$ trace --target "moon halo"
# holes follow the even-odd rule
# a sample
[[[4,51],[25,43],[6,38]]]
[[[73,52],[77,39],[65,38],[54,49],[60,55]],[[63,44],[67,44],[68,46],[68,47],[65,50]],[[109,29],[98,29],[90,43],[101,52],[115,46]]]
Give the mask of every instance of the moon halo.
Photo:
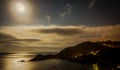
[[[29,23],[32,17],[33,12],[33,8],[29,0],[12,0],[10,3],[10,7],[9,7],[12,18],[16,21],[21,23],[25,23],[29,21]]]

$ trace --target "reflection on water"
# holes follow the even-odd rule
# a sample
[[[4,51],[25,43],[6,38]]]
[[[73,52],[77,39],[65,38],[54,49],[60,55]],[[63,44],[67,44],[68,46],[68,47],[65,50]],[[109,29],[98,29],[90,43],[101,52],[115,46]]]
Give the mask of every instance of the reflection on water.
[[[3,64],[1,65],[3,66],[0,65],[0,70],[30,70],[31,64],[32,63],[27,63],[19,62],[17,61],[23,60],[28,61],[30,59],[32,59],[30,58],[34,55],[29,54],[31,55],[21,54],[10,54],[5,56],[4,57],[4,58],[0,60],[0,64]],[[26,58],[26,56],[27,56],[27,57]]]
[[[42,61],[28,62],[27,61],[31,59],[34,55],[35,54],[11,54],[4,56],[4,58],[0,59],[0,70],[112,70],[110,69],[102,69],[104,68],[100,69],[101,67],[99,66],[98,68],[98,64],[95,64],[91,65],[93,64],[86,65],[78,64],[62,60],[58,59],[51,59]]]
[[[53,59],[41,61],[31,62],[27,62],[29,60],[35,55],[32,54],[11,54],[4,56],[4,58],[0,59],[0,70],[51,70],[49,69],[54,70],[92,70],[92,66],[90,65],[83,65],[70,62],[62,60],[57,59]],[[21,60],[25,60],[26,62],[20,62]]]
[[[20,59],[14,59],[16,60],[7,61],[3,62],[5,63],[5,67],[4,65],[3,70],[30,70],[30,67],[28,66],[32,66],[31,65],[27,63],[28,64],[24,63],[19,63],[16,61]]]

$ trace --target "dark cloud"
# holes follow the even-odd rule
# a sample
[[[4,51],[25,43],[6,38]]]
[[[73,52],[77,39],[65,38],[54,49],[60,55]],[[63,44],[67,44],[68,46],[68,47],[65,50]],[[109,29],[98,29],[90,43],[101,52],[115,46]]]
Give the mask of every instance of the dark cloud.
[[[84,33],[80,35],[80,38],[100,38],[101,36],[101,34],[97,34],[94,32],[95,33],[91,33],[87,32],[89,33]]]
[[[42,41],[39,39],[18,39],[11,35],[3,33],[0,33],[0,41]]]
[[[18,40],[16,38],[10,35],[2,33],[0,33],[0,47],[3,46],[11,46],[13,42],[11,41],[16,40]]]
[[[15,44],[20,44],[20,42],[31,42],[32,43],[33,42],[40,41],[42,40],[36,39],[18,39],[8,34],[2,33],[0,33],[0,45],[3,46],[10,46],[14,45],[15,47]]]
[[[15,41],[30,41],[28,42],[37,41],[43,41],[39,39],[18,39]]]
[[[22,42],[27,43],[32,43],[42,41],[41,39],[19,39],[12,41],[15,42],[19,44]]]
[[[46,33],[55,33],[55,34],[67,36],[72,35],[78,34],[83,32],[84,31],[77,28],[53,28],[51,29],[42,29],[38,30],[39,32]]]
[[[16,40],[16,38],[10,35],[2,33],[0,33],[0,40],[4,41],[5,40]]]

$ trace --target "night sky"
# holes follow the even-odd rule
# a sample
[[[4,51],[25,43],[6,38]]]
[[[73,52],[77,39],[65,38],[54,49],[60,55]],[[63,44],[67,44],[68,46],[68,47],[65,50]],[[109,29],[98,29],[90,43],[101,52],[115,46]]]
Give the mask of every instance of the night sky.
[[[119,0],[0,0],[0,44],[1,52],[5,52],[4,51],[8,52],[13,51],[17,52],[19,51],[40,52],[38,51],[44,52],[53,51],[57,52],[66,47],[75,45],[81,42],[88,41],[96,41],[115,40],[120,40],[120,4]]]
[[[50,23],[56,25],[79,25],[96,26],[113,25],[119,24],[120,22],[120,4],[119,0],[23,0],[29,2],[34,10],[33,9],[33,14],[32,18],[38,21],[34,21],[30,24],[36,25],[34,24],[43,25],[48,25]],[[14,19],[10,18],[13,16],[10,13],[9,6],[10,2],[18,1],[20,0],[0,0],[0,25],[12,25],[13,22],[14,24]]]

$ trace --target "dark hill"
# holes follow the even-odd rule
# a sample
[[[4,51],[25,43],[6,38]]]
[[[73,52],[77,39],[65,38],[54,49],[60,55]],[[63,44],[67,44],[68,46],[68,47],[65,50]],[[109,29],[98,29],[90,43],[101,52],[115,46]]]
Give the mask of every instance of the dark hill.
[[[96,42],[84,42],[82,43],[81,43],[75,46],[66,48],[63,50],[58,54],[59,56],[64,58],[69,57],[67,58],[74,57],[72,58],[83,55],[84,54],[91,53],[89,52],[94,52],[107,49],[110,47],[108,47]]]
[[[89,42],[84,42],[79,44],[75,46],[69,47],[64,49],[59,53],[56,55],[39,55],[41,54],[36,55],[32,60],[31,58],[31,61],[35,61],[48,59],[55,58],[63,59],[79,63],[86,63],[84,62],[89,63],[93,63],[100,60],[102,61],[103,60],[107,60],[111,61],[108,59],[113,57],[113,56],[117,58],[115,59],[120,59],[116,56],[120,55],[119,52],[120,54],[120,48],[119,50],[120,42],[120,41],[112,41],[96,42],[91,42],[87,41]],[[110,46],[114,46],[114,48],[112,47]],[[108,56],[109,54],[109,58],[107,58]],[[114,62],[114,59],[110,59],[113,60]],[[115,54],[110,54],[113,53]],[[105,55],[107,56],[102,56]],[[117,49],[116,47],[117,45]]]

